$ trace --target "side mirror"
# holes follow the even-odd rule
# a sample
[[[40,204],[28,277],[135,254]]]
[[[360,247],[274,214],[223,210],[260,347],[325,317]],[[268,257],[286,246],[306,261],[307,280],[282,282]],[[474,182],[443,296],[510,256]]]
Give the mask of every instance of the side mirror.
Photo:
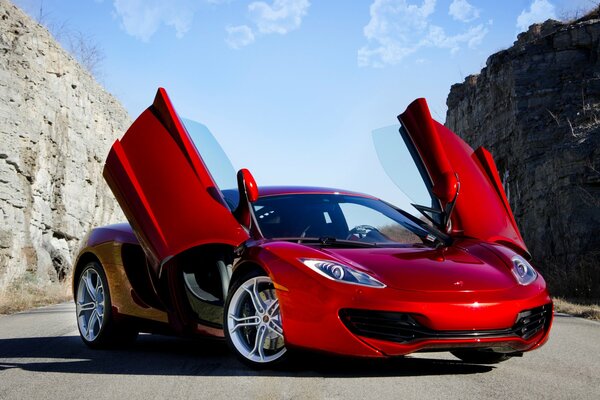
[[[435,184],[432,189],[434,195],[440,200],[444,203],[448,203],[453,201],[456,197],[458,193],[459,189],[459,184],[456,174],[449,172],[445,172],[442,176]]]
[[[254,178],[248,169],[242,169],[237,173],[238,184],[238,188],[240,192],[240,202],[244,193],[245,196],[250,203],[255,202],[258,198],[259,194],[255,179]]]
[[[443,225],[447,231],[450,229],[450,223],[451,217],[460,189],[460,183],[457,175],[446,171],[434,186],[432,189],[434,195],[441,200],[443,208]]]
[[[237,179],[239,195],[239,203],[237,207],[233,212],[234,216],[242,226],[249,230],[251,235],[256,238],[262,237],[260,231],[254,219],[254,215],[252,210],[251,203],[257,201],[259,196],[258,188],[254,179],[249,170],[245,169],[240,169],[237,174]]]

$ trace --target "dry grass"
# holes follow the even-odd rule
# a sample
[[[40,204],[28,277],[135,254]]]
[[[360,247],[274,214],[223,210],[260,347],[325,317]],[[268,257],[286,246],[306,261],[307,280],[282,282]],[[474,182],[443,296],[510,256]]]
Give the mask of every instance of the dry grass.
[[[37,307],[63,302],[72,299],[70,279],[65,279],[65,282],[41,284],[30,279],[21,279],[14,282],[7,288],[0,292],[0,314],[9,314]]]
[[[579,317],[600,321],[600,305],[598,301],[591,301],[587,300],[583,301],[576,301],[572,302],[561,298],[554,298],[553,300],[554,302],[555,312],[565,313]]]

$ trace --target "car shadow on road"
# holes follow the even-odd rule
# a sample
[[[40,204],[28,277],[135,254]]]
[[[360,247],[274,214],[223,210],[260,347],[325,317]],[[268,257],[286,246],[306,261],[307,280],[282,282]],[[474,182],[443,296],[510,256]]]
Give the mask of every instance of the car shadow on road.
[[[389,359],[360,359],[336,357],[322,354],[306,353],[294,354],[293,361],[274,370],[253,370],[243,365],[232,355],[224,342],[207,341],[194,341],[155,335],[141,335],[136,342],[125,349],[101,350],[93,350],[86,347],[78,336],[16,338],[8,339],[0,339],[0,371],[13,368],[36,372],[49,372],[87,374],[119,374],[168,376],[172,375],[191,376],[278,376],[339,378],[350,377],[379,377],[477,374],[491,371],[493,367],[489,366],[468,364],[459,361],[428,358],[401,357]]]

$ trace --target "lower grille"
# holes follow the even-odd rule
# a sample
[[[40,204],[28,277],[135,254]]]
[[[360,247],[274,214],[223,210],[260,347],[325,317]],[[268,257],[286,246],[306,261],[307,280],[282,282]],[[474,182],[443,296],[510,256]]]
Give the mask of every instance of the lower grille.
[[[532,337],[544,328],[548,329],[551,319],[552,307],[551,303],[534,309],[523,311],[518,314],[517,321],[512,329],[516,334],[524,339],[528,339]]]
[[[544,328],[548,328],[551,319],[552,305],[548,304],[541,307],[523,311],[518,314],[517,320],[512,328],[496,330],[458,330],[454,331],[446,330],[432,330],[418,323],[412,315],[407,313],[350,309],[344,309],[340,311],[340,318],[349,330],[355,334],[366,337],[402,343],[425,339],[459,339],[482,338],[509,337],[513,336],[528,339],[532,337]]]

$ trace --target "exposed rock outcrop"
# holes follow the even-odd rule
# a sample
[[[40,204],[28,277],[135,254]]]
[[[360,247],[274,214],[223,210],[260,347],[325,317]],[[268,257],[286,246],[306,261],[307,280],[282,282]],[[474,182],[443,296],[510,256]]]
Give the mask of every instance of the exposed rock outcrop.
[[[91,226],[124,219],[118,206],[101,175],[104,159],[112,142],[130,125],[130,118],[116,99],[109,94],[56,42],[45,28],[35,22],[6,0],[0,1],[0,292],[11,281],[27,273],[33,279],[44,281],[61,279],[67,273],[81,238]]]
[[[447,100],[448,109],[446,125],[475,147],[483,145],[493,153],[509,194],[511,206],[525,240],[533,254],[536,264],[545,270],[555,294],[586,297],[600,297],[600,21],[597,10],[580,20],[568,24],[550,20],[542,24],[532,25],[527,32],[520,34],[512,47],[491,56],[480,74],[467,77],[464,83],[453,85]]]

